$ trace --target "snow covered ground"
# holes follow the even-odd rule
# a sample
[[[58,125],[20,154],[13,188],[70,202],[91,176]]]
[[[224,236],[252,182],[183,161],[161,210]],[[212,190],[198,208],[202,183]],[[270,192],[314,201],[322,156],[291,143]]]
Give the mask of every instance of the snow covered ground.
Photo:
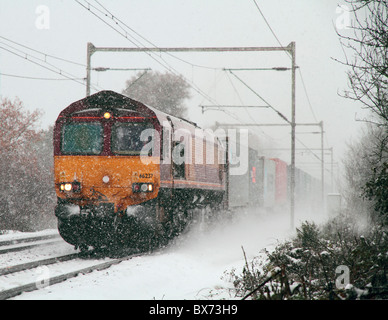
[[[224,276],[224,272],[236,268],[239,273],[244,263],[243,247],[249,262],[254,257],[259,255],[263,248],[271,249],[279,242],[294,235],[289,228],[289,212],[283,214],[261,213],[247,214],[242,213],[231,221],[226,219],[217,224],[208,225],[194,224],[189,231],[177,239],[167,248],[153,254],[137,257],[101,271],[95,271],[37,291],[26,293],[14,298],[18,300],[33,299],[141,299],[145,300],[154,299],[160,300],[203,299],[234,299],[227,289],[233,286]],[[307,219],[319,222],[325,218],[319,215],[312,219],[296,212],[295,221],[295,227],[299,226],[301,222]],[[71,246],[62,242],[56,249],[61,253],[71,251]],[[10,234],[0,236],[0,241],[4,237],[11,238]],[[47,232],[56,232],[51,230]]]

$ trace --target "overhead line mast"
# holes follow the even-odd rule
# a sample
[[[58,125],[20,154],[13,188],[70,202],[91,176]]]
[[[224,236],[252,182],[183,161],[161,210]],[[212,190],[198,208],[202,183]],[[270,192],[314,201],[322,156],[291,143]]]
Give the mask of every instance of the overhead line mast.
[[[295,119],[295,71],[296,67],[295,54],[295,42],[291,42],[287,47],[279,46],[281,47],[174,47],[166,48],[152,47],[148,48],[142,47],[131,48],[125,47],[95,47],[92,43],[88,43],[87,48],[87,76],[86,95],[90,96],[91,64],[91,58],[94,53],[99,52],[142,52],[146,53],[151,52],[156,52],[160,53],[165,52],[233,52],[279,52],[283,51],[289,53],[291,57],[291,121],[286,118],[285,116],[278,113],[291,127],[291,165],[290,188],[290,225],[291,229],[294,229],[295,197],[295,130],[296,126]]]

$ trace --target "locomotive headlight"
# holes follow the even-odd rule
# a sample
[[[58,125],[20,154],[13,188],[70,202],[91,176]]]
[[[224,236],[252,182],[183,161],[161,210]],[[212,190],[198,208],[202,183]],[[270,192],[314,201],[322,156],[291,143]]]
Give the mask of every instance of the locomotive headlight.
[[[110,119],[111,118],[111,114],[109,112],[105,112],[103,116],[106,120]]]
[[[146,184],[142,184],[141,187],[141,191],[144,192],[148,191],[148,185]]]
[[[65,182],[60,184],[59,187],[60,191],[63,192],[67,192],[80,193],[81,191],[81,186],[80,182],[76,181],[75,181],[71,183]]]

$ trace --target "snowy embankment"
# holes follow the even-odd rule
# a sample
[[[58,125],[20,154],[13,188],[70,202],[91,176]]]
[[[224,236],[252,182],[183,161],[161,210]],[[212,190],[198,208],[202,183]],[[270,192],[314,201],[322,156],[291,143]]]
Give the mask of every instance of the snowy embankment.
[[[232,220],[226,219],[219,223],[205,226],[198,224],[192,226],[188,232],[177,239],[167,248],[152,254],[134,258],[102,271],[95,271],[37,291],[23,294],[13,299],[155,299],[159,300],[182,299],[234,299],[233,294],[227,289],[233,286],[224,276],[224,272],[235,268],[239,272],[245,263],[242,246],[249,261],[259,255],[261,250],[274,248],[277,243],[293,235],[289,228],[289,214],[262,214],[241,214]],[[295,221],[296,228],[303,221],[309,218],[297,214]]]

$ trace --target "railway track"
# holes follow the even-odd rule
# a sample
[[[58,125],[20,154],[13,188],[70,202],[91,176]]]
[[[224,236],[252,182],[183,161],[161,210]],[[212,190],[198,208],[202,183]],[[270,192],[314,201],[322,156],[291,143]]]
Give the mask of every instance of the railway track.
[[[0,266],[0,300],[6,300],[26,292],[43,289],[48,286],[56,284],[79,275],[89,273],[95,270],[102,270],[126,260],[128,260],[142,254],[121,253],[121,257],[115,258],[106,258],[102,261],[94,251],[87,254],[83,253],[71,253],[48,258],[44,258],[19,264],[11,265],[6,267]],[[0,241],[0,255],[11,254],[11,256],[15,253],[37,247],[63,242],[63,239],[57,234],[39,236],[29,237]]]
[[[25,250],[39,246],[63,241],[60,236],[56,234],[51,234],[53,235],[49,235],[30,237],[22,238],[18,239],[6,240],[0,241],[0,254],[2,254],[19,251]]]
[[[35,290],[39,290],[77,276],[80,274],[86,274],[96,270],[102,270],[121,262],[144,254],[140,253],[132,254],[117,258],[105,258],[103,262],[96,260],[85,259],[85,254],[75,253],[62,256],[22,264],[0,269],[0,300],[6,300],[26,292],[30,292]]]
[[[25,243],[37,241],[44,240],[59,238],[61,237],[57,234],[48,234],[50,235],[34,236],[21,238],[17,238],[9,240],[4,240],[0,241],[0,247],[9,245],[21,243]]]

